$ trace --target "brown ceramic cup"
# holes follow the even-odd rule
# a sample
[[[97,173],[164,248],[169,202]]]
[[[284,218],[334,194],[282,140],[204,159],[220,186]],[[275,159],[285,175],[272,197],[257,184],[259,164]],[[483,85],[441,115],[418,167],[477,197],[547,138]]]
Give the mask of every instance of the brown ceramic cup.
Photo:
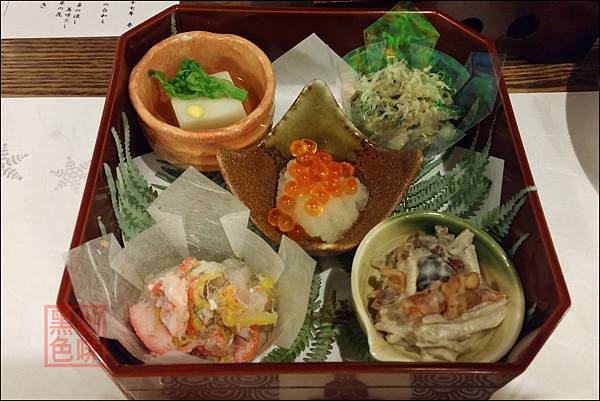
[[[178,34],[161,41],[152,47],[137,64],[132,71],[129,82],[129,94],[139,118],[144,135],[154,151],[162,158],[177,166],[184,168],[192,166],[201,171],[211,171],[218,170],[216,154],[219,149],[240,149],[259,141],[271,128],[274,108],[275,78],[271,63],[263,51],[251,42],[239,36],[228,34],[219,34],[202,31],[193,31]],[[179,128],[170,103],[170,98],[165,94],[157,80],[148,76],[149,69],[163,71],[168,79],[174,76],[184,58],[195,60],[210,74],[220,71],[228,71],[236,86],[246,89],[249,94],[244,106],[247,117],[234,124],[225,127],[192,132]]]

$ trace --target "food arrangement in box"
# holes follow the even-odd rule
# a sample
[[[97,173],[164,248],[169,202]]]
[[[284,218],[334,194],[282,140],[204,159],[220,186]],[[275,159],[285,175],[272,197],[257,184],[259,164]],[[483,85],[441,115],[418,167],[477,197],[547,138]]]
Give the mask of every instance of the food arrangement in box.
[[[502,205],[500,201],[503,161],[490,155],[500,64],[496,53],[471,53],[464,64],[435,49],[439,34],[423,15],[396,7],[364,30],[365,44],[341,58],[313,34],[272,63],[256,45],[236,35],[195,32],[177,33],[151,48],[131,72],[128,92],[137,116],[123,114],[123,130],[112,130],[119,157],[118,165],[104,165],[119,231],[108,233],[99,218],[103,236],[70,250],[67,266],[78,303],[107,305],[107,338],[116,339],[136,359],[146,364],[347,361],[456,362],[495,362],[504,357],[516,341],[526,318],[523,288],[511,259],[527,235],[505,250],[497,243],[505,238],[511,222],[533,188],[524,188]],[[135,159],[131,157],[129,122],[136,117],[153,152]],[[464,136],[472,136],[470,149],[455,146]],[[492,122],[486,133],[479,124],[491,114]],[[476,152],[475,143],[487,133],[484,148]]]

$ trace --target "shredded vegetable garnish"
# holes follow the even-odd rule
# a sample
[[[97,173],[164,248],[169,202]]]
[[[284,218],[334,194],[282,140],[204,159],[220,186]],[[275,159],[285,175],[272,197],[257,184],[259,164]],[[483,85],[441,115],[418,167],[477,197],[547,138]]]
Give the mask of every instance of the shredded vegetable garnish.
[[[456,133],[455,127],[448,121],[459,116],[460,109],[452,104],[454,91],[444,82],[439,74],[432,72],[429,66],[423,69],[411,68],[402,61],[394,58],[386,67],[370,75],[361,77],[357,85],[355,94],[352,98],[353,120],[358,120],[368,135],[378,143],[396,149],[407,147],[424,149],[429,146],[435,137],[439,135],[446,139],[451,139]]]

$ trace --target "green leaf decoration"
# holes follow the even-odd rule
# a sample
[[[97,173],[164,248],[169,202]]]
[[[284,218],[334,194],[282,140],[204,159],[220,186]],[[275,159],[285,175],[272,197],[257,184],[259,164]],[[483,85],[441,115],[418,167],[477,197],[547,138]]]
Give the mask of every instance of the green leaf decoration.
[[[536,187],[529,186],[522,189],[514,196],[506,202],[495,208],[481,218],[479,225],[491,235],[500,243],[508,233],[511,223],[518,212],[527,199],[527,195],[528,193],[536,190]]]
[[[339,330],[334,322],[336,310],[336,295],[334,291],[330,297],[326,299],[318,315],[318,320],[315,329],[315,338],[311,344],[306,356],[303,360],[306,362],[320,362],[325,361],[331,352],[336,338],[339,334]]]
[[[191,99],[201,97],[206,97],[214,99],[227,97],[243,101],[247,100],[248,92],[245,90],[237,87],[227,80],[210,76],[196,61],[188,59],[183,59],[175,76],[169,80],[166,79],[163,71],[148,70],[148,76],[157,79],[168,96],[172,98]]]
[[[97,222],[101,235],[102,236],[108,235],[107,234],[107,230],[102,220],[101,216],[97,216]]]
[[[525,321],[524,325],[528,325],[531,321],[535,312],[537,309],[537,302],[535,302],[526,312]]]
[[[421,181],[428,174],[443,161],[442,157],[439,157],[435,159],[431,159],[425,162],[422,166],[414,182],[417,183]]]
[[[336,320],[339,333],[336,339],[342,354],[342,358],[345,360],[343,352],[347,349],[352,351],[352,358],[361,361],[372,361],[373,359],[369,350],[368,340],[359,323],[354,312],[350,306],[348,300],[342,300],[338,302],[336,310]]]
[[[517,240],[510,249],[508,253],[513,259],[515,255],[515,254],[522,244],[530,235],[529,233],[525,233],[517,239]]]
[[[157,196],[157,192],[148,183],[132,160],[130,146],[130,133],[129,124],[126,114],[122,113],[124,136],[124,146],[114,126],[111,130],[116,145],[119,162],[116,168],[116,180],[109,166],[105,162],[104,167],[114,212],[124,240],[126,241],[155,224],[147,209]]]

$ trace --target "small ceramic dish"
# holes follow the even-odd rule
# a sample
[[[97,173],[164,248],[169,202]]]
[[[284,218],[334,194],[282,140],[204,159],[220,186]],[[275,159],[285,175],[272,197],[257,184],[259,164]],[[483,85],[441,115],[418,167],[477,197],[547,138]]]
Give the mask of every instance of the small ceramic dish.
[[[274,109],[275,79],[271,63],[267,56],[253,43],[239,36],[227,34],[219,34],[202,31],[193,31],[178,34],[163,40],[152,47],[132,70],[129,82],[129,93],[131,101],[139,117],[144,134],[155,153],[173,164],[183,168],[192,166],[202,171],[212,171],[217,170],[216,154],[219,149],[241,149],[260,140],[270,130]],[[224,127],[193,132],[179,128],[168,97],[161,88],[157,80],[148,76],[149,69],[163,71],[168,79],[174,76],[184,58],[196,60],[209,74],[221,71],[228,71],[236,86],[248,90],[248,99],[243,103],[247,116],[235,124]]]
[[[433,233],[436,225],[448,227],[449,233],[457,235],[466,228],[474,233],[474,243],[479,261],[482,277],[489,286],[506,294],[508,298],[508,308],[503,322],[497,327],[491,330],[486,344],[480,348],[469,351],[459,356],[457,362],[497,362],[512,348],[518,337],[523,324],[525,305],[523,289],[517,272],[510,259],[500,245],[484,231],[465,220],[455,216],[432,212],[413,212],[389,218],[375,226],[364,238],[357,250],[352,264],[351,285],[354,308],[360,324],[367,336],[371,355],[377,360],[387,362],[415,362],[417,354],[408,352],[405,348],[389,344],[382,333],[376,329],[368,310],[369,277],[376,271],[371,265],[373,258],[385,254],[400,244],[400,237],[416,231]]]
[[[388,217],[405,193],[420,168],[422,157],[420,150],[392,151],[374,144],[358,131],[341,110],[325,82],[318,80],[313,80],[305,86],[294,103],[268,136],[257,145],[238,151],[220,150],[216,156],[226,182],[232,192],[249,207],[251,219],[262,232],[278,244],[282,235],[268,223],[267,217],[270,209],[274,207],[280,171],[292,157],[288,146],[296,139],[308,138],[317,142],[319,148],[329,152],[336,161],[348,161],[356,166],[356,175],[369,191],[369,199],[366,207],[352,227],[336,243],[327,243],[311,238],[301,239],[297,241],[310,255],[319,256],[338,254],[356,247],[369,230],[380,221]]]

